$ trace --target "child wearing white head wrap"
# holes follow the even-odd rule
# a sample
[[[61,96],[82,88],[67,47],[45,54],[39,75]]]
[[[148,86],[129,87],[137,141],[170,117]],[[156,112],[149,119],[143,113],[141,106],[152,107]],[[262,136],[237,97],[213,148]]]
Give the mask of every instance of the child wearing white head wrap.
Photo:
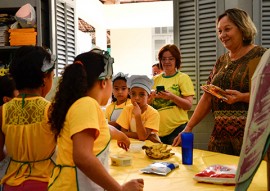
[[[112,80],[113,84],[113,88],[112,103],[107,106],[105,112],[106,119],[107,119],[109,124],[116,127],[120,129],[120,127],[117,127],[116,121],[125,106],[131,104],[131,101],[129,97],[128,90],[127,79],[128,81],[128,74],[125,74],[121,72],[120,72],[113,76]]]
[[[149,95],[151,92],[151,87],[152,87],[154,83],[152,79],[150,79],[145,75],[134,75],[130,77],[127,82],[128,86],[130,89],[134,87],[138,87],[143,88]]]
[[[161,142],[157,134],[159,130],[159,123],[160,119],[158,111],[154,109],[154,108],[147,104],[148,97],[151,92],[151,88],[153,85],[153,80],[149,79],[146,75],[134,75],[129,78],[127,82],[130,89],[130,93],[132,105],[125,106],[122,112],[118,118],[116,122],[121,128],[121,129],[128,137],[141,140],[142,141],[148,139],[154,142]]]

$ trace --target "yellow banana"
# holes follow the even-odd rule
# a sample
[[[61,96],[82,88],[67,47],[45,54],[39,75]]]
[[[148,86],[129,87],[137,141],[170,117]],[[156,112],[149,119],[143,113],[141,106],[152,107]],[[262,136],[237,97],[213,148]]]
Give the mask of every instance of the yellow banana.
[[[146,146],[141,147],[144,149],[147,156],[152,159],[163,159],[171,157],[171,156],[175,154],[170,152],[172,150],[171,148],[167,149],[167,145],[165,144],[155,144],[157,145],[148,146],[150,147]]]

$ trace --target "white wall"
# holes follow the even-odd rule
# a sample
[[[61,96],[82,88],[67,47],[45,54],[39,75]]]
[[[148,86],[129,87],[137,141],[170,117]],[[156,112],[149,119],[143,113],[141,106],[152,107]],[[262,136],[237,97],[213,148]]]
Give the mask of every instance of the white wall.
[[[173,1],[161,1],[159,2],[152,2],[138,3],[122,4],[108,5],[104,5],[104,10],[106,26],[110,29],[118,28],[149,28],[161,26],[173,26]]]
[[[76,3],[76,12],[78,17],[81,18],[94,27],[96,31],[96,40],[97,46],[98,46],[103,49],[107,49],[107,45],[106,30],[107,30],[105,22],[104,9],[104,5],[98,0],[77,0]],[[80,46],[79,43],[78,46]]]
[[[92,38],[90,34],[89,33],[81,32],[83,31],[78,31],[77,36],[77,44],[78,46],[76,50],[77,50],[77,54],[80,54],[84,52],[90,51],[92,48]]]
[[[152,39],[150,38],[152,33],[151,28],[138,28],[136,29],[115,29],[111,30],[111,42],[112,46],[111,53],[115,59],[114,68],[114,73],[121,72],[127,73],[131,75],[132,74],[151,75],[152,55]]]
[[[151,75],[152,55],[153,50],[152,45],[152,31],[151,33],[152,27],[173,26],[173,1],[168,1],[124,4],[104,5],[99,2],[99,0],[77,0],[77,15],[96,28],[97,36],[96,42],[99,47],[106,49],[106,29],[111,29],[111,55],[115,58],[114,73],[121,72],[132,74]]]

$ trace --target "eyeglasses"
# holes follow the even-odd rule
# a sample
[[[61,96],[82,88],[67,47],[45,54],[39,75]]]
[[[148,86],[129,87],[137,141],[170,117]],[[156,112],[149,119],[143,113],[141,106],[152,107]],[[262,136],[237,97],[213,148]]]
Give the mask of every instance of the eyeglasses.
[[[143,93],[136,94],[138,93],[132,92],[130,93],[131,99],[132,97],[135,98],[138,96],[140,97],[138,98],[143,98],[148,95],[145,94]]]
[[[167,61],[171,62],[175,60],[175,58],[174,57],[170,57],[166,58],[165,57],[160,60],[163,62]]]

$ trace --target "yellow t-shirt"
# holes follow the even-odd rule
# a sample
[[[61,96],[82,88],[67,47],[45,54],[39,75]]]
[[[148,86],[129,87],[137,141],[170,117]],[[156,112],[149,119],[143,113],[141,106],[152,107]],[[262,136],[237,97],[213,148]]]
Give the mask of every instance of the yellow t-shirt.
[[[148,105],[146,110],[145,112],[141,114],[142,123],[145,128],[148,128],[153,130],[153,132],[158,132],[159,130],[159,114],[156,109],[155,109],[149,105]],[[136,124],[134,116],[132,113],[133,107],[135,106],[131,105],[125,106],[121,114],[117,120],[116,122],[122,127],[125,129],[129,130],[132,132],[136,132]]]
[[[186,123],[189,120],[187,111],[182,109],[182,108],[177,107],[175,103],[171,100],[159,99],[155,98],[157,99],[154,99],[151,105],[156,109],[157,109],[160,115],[160,121],[159,136],[163,137],[164,136],[168,135],[174,131],[174,129],[181,125]],[[156,89],[156,85],[157,86],[163,85],[165,88],[165,90],[170,92],[178,96],[190,96],[195,95],[194,88],[193,84],[190,78],[187,74],[181,72],[177,72],[174,76],[166,77],[162,75],[158,75],[153,78],[154,82],[152,89]]]
[[[12,186],[17,186],[27,180],[33,180],[45,182],[48,182],[55,164],[50,159],[50,158],[54,151],[56,146],[55,135],[52,133],[50,125],[48,123],[48,109],[51,103],[41,97],[28,97],[23,100],[25,100],[24,107],[22,107],[22,98],[15,98],[3,105],[2,130],[5,135],[5,143],[8,156],[12,158],[5,176],[2,178],[1,182]]]
[[[75,190],[77,181],[76,179],[77,175],[75,169],[75,165],[73,159],[73,145],[71,137],[75,134],[89,128],[97,130],[96,138],[94,144],[93,153],[97,156],[107,147],[110,141],[110,134],[108,126],[102,110],[96,100],[92,98],[87,96],[79,99],[71,106],[67,113],[63,128],[58,138],[58,144],[57,142],[58,149],[56,161],[56,165],[68,166],[70,167],[62,167],[61,172],[60,169],[56,169],[49,183],[51,185],[49,190]]]
[[[108,122],[112,121],[111,116],[112,118],[112,115],[115,110],[119,110],[121,112],[117,113],[117,116],[115,117],[119,117],[120,113],[121,115],[122,110],[126,105],[130,105],[131,103],[131,99],[127,98],[129,99],[125,100],[127,101],[119,105],[116,105],[116,102],[113,102],[106,107],[105,115],[107,120],[108,120]]]

